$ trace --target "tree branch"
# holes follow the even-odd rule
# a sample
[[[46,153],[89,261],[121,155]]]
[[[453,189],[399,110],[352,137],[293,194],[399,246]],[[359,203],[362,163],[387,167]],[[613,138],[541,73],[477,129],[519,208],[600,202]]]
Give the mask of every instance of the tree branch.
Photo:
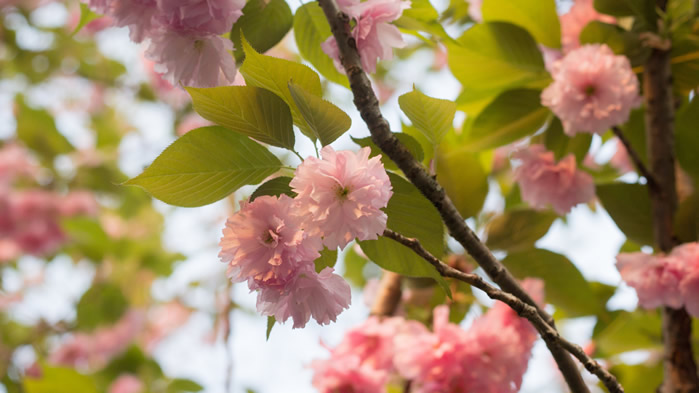
[[[398,274],[390,271],[384,270],[383,275],[379,284],[379,288],[371,308],[371,315],[380,316],[390,316],[394,315],[401,299],[402,293],[401,287],[402,281],[402,277]]]
[[[391,160],[395,162],[407,177],[438,210],[451,236],[456,239],[490,277],[495,282],[505,291],[515,296],[536,309],[541,318],[555,330],[553,318],[541,309],[521,287],[513,277],[466,224],[464,219],[434,177],[430,175],[397,138],[391,133],[389,125],[380,112],[379,104],[367,76],[362,69],[354,38],[350,34],[349,18],[339,10],[335,0],[319,0],[319,5],[323,10],[339,49],[341,62],[348,77],[354,98],[354,102],[369,130],[373,141]],[[568,354],[551,351],[571,390],[575,393],[590,393],[575,364]]]
[[[411,249],[417,254],[435,267],[441,276],[457,279],[481,290],[492,299],[504,302],[514,310],[522,317],[527,319],[536,329],[544,340],[551,351],[567,351],[577,358],[587,370],[597,376],[611,393],[623,393],[624,390],[615,377],[596,361],[588,356],[581,347],[564,339],[557,330],[552,327],[541,317],[536,309],[510,294],[502,291],[490,285],[481,277],[475,274],[462,272],[449,266],[435,257],[421,245],[417,239],[406,237],[390,230],[385,230],[382,236],[390,238]]]
[[[649,187],[652,188],[659,189],[658,183],[642,161],[639,154],[632,146],[630,142],[626,137],[618,126],[612,127],[613,132],[622,143],[635,166],[639,172],[646,180]]]
[[[674,130],[674,102],[672,85],[671,58],[669,49],[653,48],[644,66],[643,78],[644,98],[646,109],[645,118],[650,168],[652,175],[657,182],[657,187],[648,187],[652,205],[654,239],[657,247],[664,252],[668,252],[677,244],[674,235],[674,215],[678,204],[675,179]],[[664,363],[665,378],[660,390],[663,393],[680,393],[699,392],[699,378],[691,344],[692,320],[683,308],[677,310],[666,306],[663,311],[663,337],[665,350]],[[657,9],[664,11],[667,5],[667,0],[656,0]]]

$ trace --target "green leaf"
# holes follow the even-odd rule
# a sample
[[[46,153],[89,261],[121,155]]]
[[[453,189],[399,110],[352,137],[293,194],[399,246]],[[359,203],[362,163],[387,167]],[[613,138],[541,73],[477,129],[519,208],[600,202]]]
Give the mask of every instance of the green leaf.
[[[250,197],[250,202],[254,201],[257,197],[266,195],[273,196],[287,195],[293,198],[297,195],[291,188],[289,184],[292,179],[291,177],[279,176],[264,183],[257,188]]]
[[[187,207],[201,206],[220,200],[244,185],[257,184],[280,169],[282,165],[279,159],[262,146],[246,137],[218,126],[212,126],[193,130],[184,135],[163,151],[143,173],[125,183],[142,187],[155,197],[169,204]]]
[[[467,218],[478,214],[483,206],[488,190],[487,173],[483,168],[478,155],[461,149],[454,149],[452,143],[443,143],[436,157],[436,172],[437,178],[456,207],[463,217]]]
[[[508,22],[523,27],[539,42],[544,45],[551,48],[561,48],[560,38],[561,34],[558,14],[556,11],[556,2],[553,0],[485,0],[482,4],[481,10],[484,22],[491,22],[495,21]]]
[[[193,381],[187,379],[175,378],[170,383],[167,388],[167,393],[195,392],[198,392],[204,390],[203,386]]]
[[[574,137],[570,137],[565,134],[560,119],[554,116],[543,135],[544,143],[547,150],[553,152],[556,160],[560,160],[569,154],[573,153],[579,165],[584,159],[590,147],[592,140],[592,135],[588,133],[577,133]]]
[[[331,250],[324,248],[320,253],[320,257],[314,261],[316,273],[320,273],[325,267],[334,267],[337,261],[338,255],[338,250]]]
[[[651,24],[656,19],[655,10],[655,1],[651,0],[594,0],[594,8],[601,13],[619,17],[622,16],[635,16],[644,28],[654,30],[658,27]]]
[[[612,320],[595,327],[593,338],[599,350],[599,355],[605,357],[640,349],[659,348],[662,346],[661,331],[661,319],[656,311],[646,311],[640,310],[635,312],[617,311]]]
[[[412,184],[397,175],[390,173],[389,177],[393,188],[393,194],[385,211],[388,217],[387,228],[399,233],[405,236],[418,239],[424,248],[438,258],[444,254],[444,230],[439,212]],[[417,255],[410,249],[388,238],[381,237],[377,240],[368,240],[359,242],[361,248],[368,257],[382,268],[407,276],[416,277],[429,277],[434,279],[449,293],[449,287],[433,266]],[[421,218],[416,221],[415,217]]]
[[[302,87],[308,92],[317,96],[322,96],[322,90],[319,76],[313,70],[306,66],[295,62],[263,55],[255,51],[245,39],[241,36],[242,44],[246,58],[240,70],[244,77],[247,85],[264,88],[273,92],[283,99],[291,109],[294,122],[304,134],[315,141],[315,136],[304,119],[292,96],[287,83],[292,82]]]
[[[637,33],[625,30],[617,25],[609,24],[597,21],[592,21],[584,28],[579,37],[580,44],[599,43],[605,44],[609,46],[615,54],[627,56],[634,66],[643,64],[647,56],[650,52],[649,48],[643,45]]]
[[[545,283],[546,300],[560,308],[570,316],[583,316],[597,313],[603,305],[591,301],[595,296],[593,290],[577,268],[565,256],[542,249],[532,249],[522,252],[510,253],[502,262],[512,273],[516,278],[521,279],[528,277],[536,277],[542,279]]]
[[[328,23],[322,10],[319,6],[317,2],[308,2],[297,9],[294,18],[294,33],[297,46],[302,57],[307,60],[327,79],[338,84],[349,88],[348,78],[337,70],[332,59],[324,53],[321,47],[321,43],[328,39],[332,34]]]
[[[92,261],[96,263],[102,263],[105,255],[111,252],[114,246],[112,241],[102,228],[99,222],[93,219],[84,217],[69,217],[61,220],[61,227],[70,240],[69,247],[75,247],[79,250]]]
[[[612,374],[616,376],[620,384],[624,387],[625,391],[637,393],[654,393],[658,392],[658,388],[663,382],[664,378],[663,365],[663,361],[657,361],[653,364],[644,363],[632,365],[621,363],[614,364],[609,370]]]
[[[540,103],[540,91],[527,89],[508,90],[501,94],[481,112],[475,120],[466,138],[467,149],[475,151],[489,149],[508,144],[529,135],[533,134],[543,126],[550,115],[550,111]]]
[[[371,137],[359,138],[351,138],[353,142],[362,147],[370,147],[371,150],[370,157],[373,157],[377,155],[381,155],[381,160],[383,163],[385,168],[389,170],[397,170],[399,169],[395,163],[373,143]],[[424,152],[419,142],[415,138],[405,133],[393,133],[394,136],[404,145],[417,161],[421,162],[424,158]]]
[[[128,309],[129,304],[120,287],[114,283],[108,282],[104,282],[93,285],[85,292],[76,306],[77,316],[77,323],[79,327],[84,330],[93,330],[99,326],[112,324],[118,321]]]
[[[596,192],[599,199],[606,210],[622,232],[631,240],[636,243],[643,245],[653,245],[654,243],[652,230],[653,226],[651,211],[651,204],[646,186],[638,184],[615,183],[597,185]]]
[[[58,154],[66,154],[75,150],[68,140],[59,131],[56,126],[53,118],[47,111],[34,109],[27,106],[21,96],[18,96],[16,100],[17,113],[16,118],[17,126],[16,130],[17,138],[23,142],[27,147],[38,153],[42,158],[46,158],[50,163]]]
[[[439,20],[439,13],[428,0],[412,0],[409,9],[404,10],[400,18],[392,23],[401,29],[407,30],[406,33],[417,35],[416,31],[422,31],[449,41],[453,39],[447,34]]]
[[[411,121],[414,127],[418,129],[434,146],[438,145],[449,130],[452,129],[456,108],[456,104],[448,100],[434,98],[427,96],[415,89],[414,90],[399,97],[398,101],[401,109]]]
[[[550,79],[548,73],[545,69],[543,59],[535,41],[527,31],[520,27],[505,22],[489,22],[476,25],[466,31],[458,40],[458,44],[448,43],[448,62],[453,74],[462,84],[467,89],[473,91],[493,91],[493,95],[500,91],[517,87],[531,86],[537,84],[542,87],[546,85]]]
[[[295,140],[291,113],[287,104],[275,94],[265,89],[252,86],[225,86],[210,88],[186,88],[192,98],[194,109],[203,117],[217,124],[235,131],[264,143],[293,150]]]
[[[97,389],[92,379],[88,376],[78,373],[75,369],[60,367],[51,367],[45,364],[41,365],[42,376],[38,379],[28,378],[24,378],[23,383],[23,388],[26,393],[97,393]]]
[[[271,333],[272,330],[276,322],[276,320],[274,316],[268,316],[267,319],[266,338],[267,342],[269,340]]]
[[[323,146],[330,144],[347,131],[351,125],[351,119],[345,112],[333,104],[325,100],[321,97],[310,93],[300,86],[290,81],[288,85],[291,96],[303,118],[314,135],[320,141]]]
[[[699,124],[699,99],[695,96],[693,100],[683,107],[676,115],[675,129],[676,137],[676,152],[678,160],[683,169],[697,178],[699,178],[699,133],[697,130],[697,124]]]
[[[524,251],[534,247],[535,243],[548,232],[549,228],[556,219],[557,215],[551,212],[541,212],[530,209],[517,209],[507,211],[493,219],[487,226],[486,244],[490,249],[501,250],[511,252]]]
[[[686,96],[699,85],[699,40],[690,36],[688,37],[683,37],[672,42],[671,57],[671,61],[673,85],[675,91],[680,94]]]
[[[80,3],[80,18],[78,24],[71,34],[72,36],[79,32],[82,28],[92,21],[101,17],[102,15],[96,13],[91,10],[88,5],[84,3]]]
[[[360,256],[355,250],[354,247],[350,247],[345,254],[344,263],[344,268],[343,277],[349,281],[350,283],[359,288],[363,288],[366,284],[366,278],[364,275],[364,269],[369,261],[364,257]]]
[[[241,45],[241,31],[250,43],[258,52],[263,53],[270,49],[280,42],[292,27],[293,21],[292,11],[284,0],[249,0],[246,4],[242,11],[243,15],[237,20],[233,26],[230,34],[230,38],[233,42],[235,47],[234,56],[238,63],[246,56]]]
[[[682,200],[679,205],[675,214],[674,225],[674,233],[681,243],[694,242],[699,240],[699,193],[695,192],[683,200]]]

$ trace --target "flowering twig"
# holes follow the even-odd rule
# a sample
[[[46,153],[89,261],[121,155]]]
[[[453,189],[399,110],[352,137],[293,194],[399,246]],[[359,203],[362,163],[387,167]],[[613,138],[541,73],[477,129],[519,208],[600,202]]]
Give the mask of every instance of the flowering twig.
[[[654,178],[641,159],[638,153],[632,146],[630,142],[626,137],[618,126],[612,127],[613,132],[624,146],[629,156],[634,163],[635,166],[639,172],[646,180],[649,187],[658,189],[658,182]]]
[[[437,209],[451,236],[456,239],[493,280],[505,291],[512,294],[535,309],[543,320],[555,330],[553,318],[540,308],[522,288],[514,278],[466,224],[464,219],[439,183],[424,168],[392,133],[389,125],[381,113],[378,101],[372,88],[371,83],[362,68],[355,41],[350,34],[349,18],[339,10],[335,0],[319,0],[319,4],[325,15],[338,46],[341,63],[348,77],[355,104],[370,132],[374,143],[400,168],[407,177]],[[585,393],[589,392],[574,362],[565,351],[551,350],[553,356],[573,393]]]
[[[672,82],[671,55],[669,48],[654,48],[645,63],[643,74],[643,86],[646,111],[645,125],[650,170],[657,182],[657,187],[649,187],[649,194],[652,204],[654,240],[659,250],[669,252],[676,244],[674,233],[674,217],[678,203],[675,178],[674,135],[674,102]],[[658,392],[667,393],[699,391],[699,379],[691,345],[692,319],[683,308],[677,309],[664,307],[662,328],[665,351],[664,358],[665,379]],[[667,0],[656,0],[657,10],[664,12],[667,6]]]
[[[599,378],[611,393],[623,393],[624,389],[613,375],[593,359],[588,356],[581,347],[564,339],[557,330],[548,324],[539,314],[537,309],[510,294],[500,290],[490,285],[481,277],[475,274],[463,272],[449,266],[435,257],[421,245],[417,239],[407,237],[387,229],[382,235],[396,241],[410,248],[417,254],[435,267],[441,276],[457,279],[481,290],[492,299],[504,302],[514,310],[522,317],[530,321],[545,341],[550,350],[554,348],[567,351],[577,358],[584,366],[588,370]]]

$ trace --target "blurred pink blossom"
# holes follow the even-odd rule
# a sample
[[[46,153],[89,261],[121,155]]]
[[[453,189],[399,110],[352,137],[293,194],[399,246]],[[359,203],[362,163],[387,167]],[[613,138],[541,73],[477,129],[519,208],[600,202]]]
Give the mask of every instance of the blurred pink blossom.
[[[190,112],[182,118],[182,119],[178,124],[176,130],[176,135],[181,136],[194,129],[198,128],[212,125],[213,123],[203,118],[198,114],[194,112]]]
[[[550,205],[557,213],[562,215],[568,213],[574,205],[590,201],[595,196],[595,189],[593,180],[591,176],[577,169],[574,155],[570,154],[556,164],[553,152],[546,151],[542,145],[532,145],[527,148],[515,152],[512,157],[520,162],[514,171],[514,177],[520,187],[522,199],[535,208],[542,209]]]
[[[654,308],[665,306],[676,308],[686,307],[688,312],[695,317],[699,317],[699,258],[699,243],[693,242],[675,247],[669,255],[651,255],[639,252],[618,254],[616,265],[624,281],[636,290],[639,300],[639,305],[644,308]]]
[[[579,132],[585,132],[601,134],[611,127],[625,123],[628,119],[631,110],[641,104],[638,80],[631,68],[629,61],[625,56],[615,55],[607,45],[594,44],[584,46],[572,51],[553,64],[551,72],[554,80],[541,94],[542,104],[548,107],[561,119],[566,134],[572,136]]]
[[[576,0],[568,12],[560,17],[561,33],[561,38],[563,50],[566,53],[579,47],[579,36],[589,22],[596,21],[613,24],[616,23],[616,19],[608,15],[600,14],[594,9],[593,0]]]
[[[610,160],[610,164],[619,171],[620,174],[624,174],[635,170],[634,166],[630,159],[627,149],[621,141],[617,139],[616,142],[616,151]]]
[[[323,235],[323,244],[330,249],[343,248],[355,238],[362,240],[376,239],[385,230],[387,217],[381,209],[386,207],[392,194],[390,181],[378,155],[369,159],[370,149],[365,147],[356,153],[349,151],[335,151],[331,146],[326,146],[321,150],[322,160],[310,156],[298,167],[290,185],[297,194],[296,201],[300,210],[307,213],[311,222],[307,224]]]
[[[146,330],[144,334],[144,339],[146,351],[152,352],[161,341],[183,325],[189,320],[192,311],[177,301],[173,301],[150,310],[148,314]]]
[[[385,371],[362,365],[358,356],[346,356],[339,361],[335,359],[324,361],[315,360],[312,365],[314,372],[312,383],[315,389],[320,393],[385,393],[384,385],[386,384],[388,375]]]
[[[27,150],[23,147],[16,143],[8,142],[3,145],[0,149],[0,186],[4,185],[8,185],[18,177],[35,177],[38,173],[39,168],[36,162],[32,158]]]
[[[139,393],[145,391],[145,386],[141,380],[135,376],[131,374],[121,374],[109,387],[108,393]]]
[[[482,10],[482,6],[483,0],[468,0],[468,14],[475,22],[479,23],[483,21]]]

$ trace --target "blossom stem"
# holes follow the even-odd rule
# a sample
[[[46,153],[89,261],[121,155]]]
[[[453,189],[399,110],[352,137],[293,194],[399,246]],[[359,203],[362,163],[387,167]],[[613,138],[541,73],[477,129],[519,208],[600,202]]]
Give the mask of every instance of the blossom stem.
[[[658,187],[649,187],[649,193],[652,205],[654,240],[659,251],[668,252],[678,243],[674,233],[674,217],[678,203],[675,179],[674,132],[674,101],[672,83],[671,56],[670,48],[653,48],[644,66],[643,77],[644,98],[646,109],[646,138],[648,146],[649,165],[651,172],[658,183]],[[699,391],[699,378],[691,344],[692,319],[684,309],[676,309],[665,307],[663,313],[664,367],[665,377],[662,385],[658,391],[662,393],[679,393]],[[667,6],[667,0],[656,0],[656,8],[664,12]]]
[[[417,239],[409,238],[390,230],[385,230],[383,236],[391,239],[413,250],[417,254],[435,267],[441,276],[457,279],[481,290],[490,298],[504,302],[514,310],[522,317],[530,321],[539,333],[549,348],[556,347],[569,352],[581,362],[586,369],[598,377],[603,383],[610,393],[623,393],[624,389],[613,375],[593,359],[588,356],[581,347],[564,339],[556,329],[551,326],[542,318],[537,309],[514,296],[490,285],[481,277],[472,273],[466,273],[451,267],[438,259],[425,249]]]
[[[615,126],[611,128],[613,132],[624,146],[629,156],[633,162],[639,172],[646,180],[649,188],[653,188],[658,189],[658,183],[642,161],[639,154],[632,146],[630,142],[626,137],[618,126]]]
[[[304,159],[296,150],[292,150],[292,151],[300,160],[302,163],[304,160]],[[316,156],[317,154],[317,147],[316,149]],[[315,148],[315,145],[314,146]]]
[[[452,237],[457,240],[486,272],[501,288],[535,309],[543,320],[555,331],[553,318],[540,308],[469,227],[441,186],[425,169],[396,137],[391,132],[390,126],[381,113],[379,103],[368,78],[362,67],[355,40],[351,36],[348,16],[341,12],[334,0],[319,0],[319,4],[325,15],[338,46],[341,62],[348,78],[354,98],[354,102],[369,130],[373,141],[390,159],[394,161],[407,177],[438,210]],[[551,351],[568,385],[574,393],[588,393],[589,389],[585,384],[574,362],[567,352],[555,346]]]

